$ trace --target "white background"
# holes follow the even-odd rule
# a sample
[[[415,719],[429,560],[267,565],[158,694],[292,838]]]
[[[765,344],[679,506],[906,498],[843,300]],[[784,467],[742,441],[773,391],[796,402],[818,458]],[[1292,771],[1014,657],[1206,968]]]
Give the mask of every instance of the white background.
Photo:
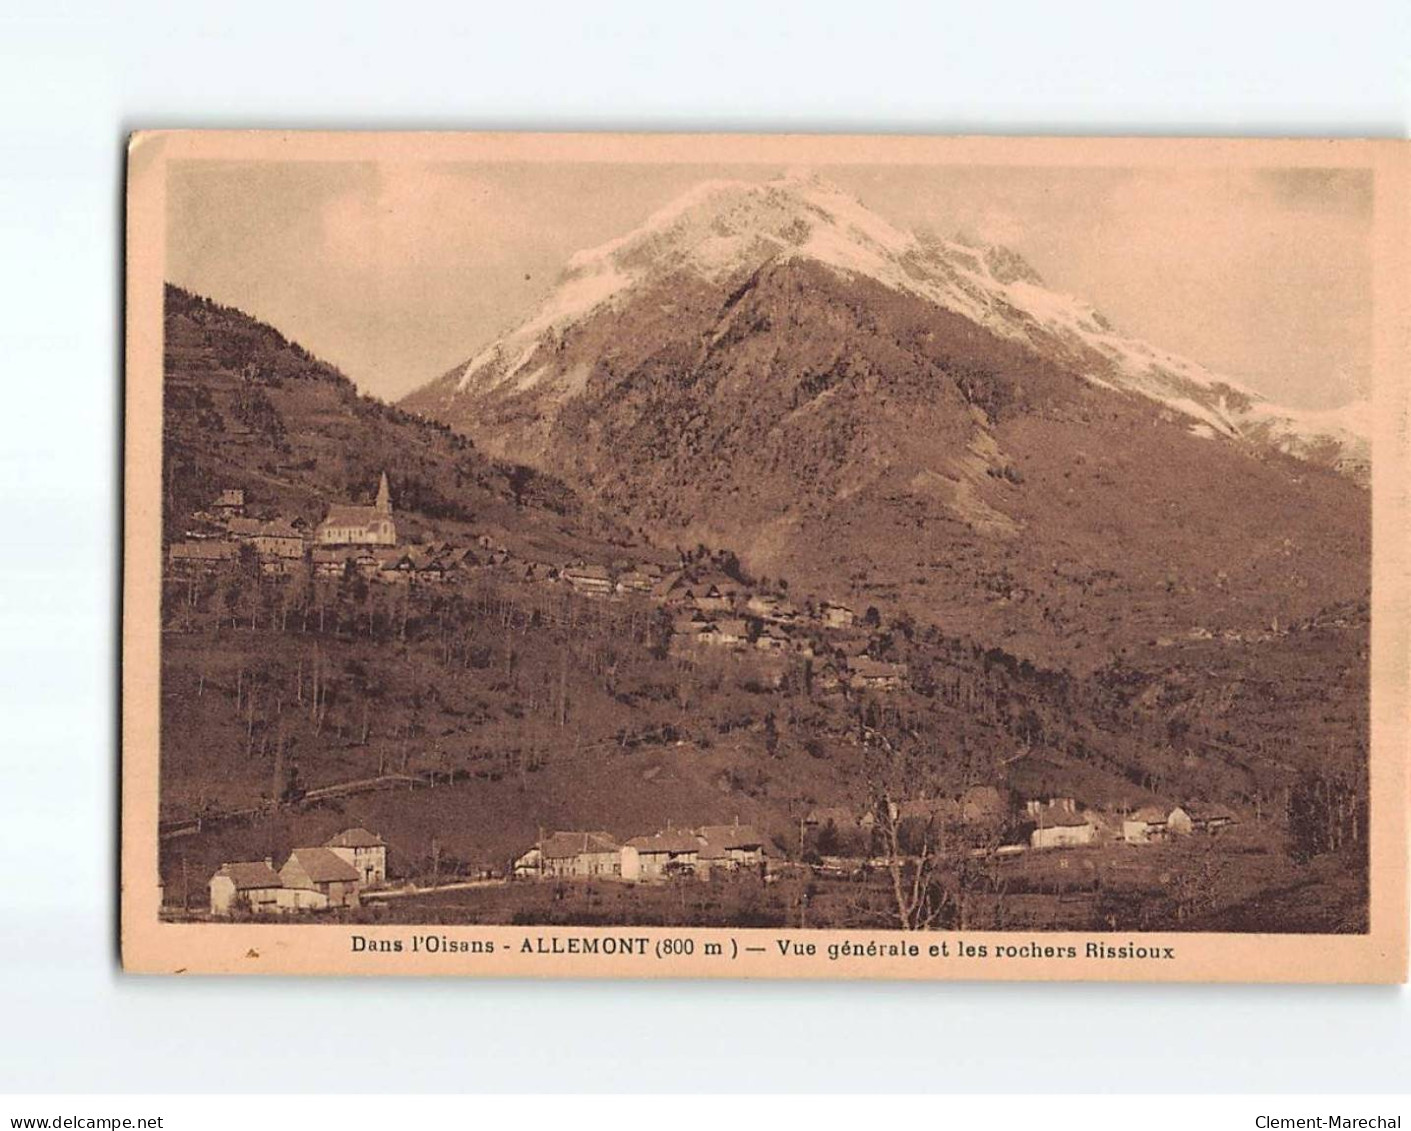
[[[1402,989],[1015,985],[621,984],[149,979],[125,977],[116,968],[115,909],[121,158],[125,132],[136,127],[205,126],[851,130],[906,132],[1405,135],[1411,98],[1411,4],[1066,3],[933,5],[695,3],[447,4],[267,3],[86,5],[53,1],[0,7],[0,606],[0,1092],[550,1089],[1385,1090],[1411,1088],[1411,1001]]]

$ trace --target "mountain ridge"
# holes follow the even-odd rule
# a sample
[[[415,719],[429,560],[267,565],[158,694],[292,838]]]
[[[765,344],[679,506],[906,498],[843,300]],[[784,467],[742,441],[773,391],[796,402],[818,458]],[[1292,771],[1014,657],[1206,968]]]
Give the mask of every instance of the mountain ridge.
[[[690,273],[711,283],[750,273],[767,262],[806,258],[853,277],[868,277],[896,291],[916,295],[1064,365],[1096,385],[1138,393],[1183,416],[1197,436],[1276,450],[1337,469],[1365,483],[1369,457],[1369,410],[1365,401],[1319,412],[1278,407],[1237,380],[1125,335],[1086,301],[1045,288],[1040,275],[1017,253],[1004,247],[904,232],[865,208],[856,199],[818,179],[791,177],[769,182],[711,181],[702,183],[659,210],[633,231],[570,257],[557,285],[529,318],[429,386],[412,393],[402,402],[418,412],[432,406],[444,416],[451,401],[494,393],[511,382],[521,391],[542,380],[549,352],[564,331],[674,274]]]

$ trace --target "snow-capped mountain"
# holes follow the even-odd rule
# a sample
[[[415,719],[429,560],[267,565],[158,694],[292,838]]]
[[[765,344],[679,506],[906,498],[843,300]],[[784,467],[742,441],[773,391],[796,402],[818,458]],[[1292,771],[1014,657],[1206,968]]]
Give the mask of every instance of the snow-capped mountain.
[[[597,315],[620,306],[667,277],[691,276],[713,284],[742,280],[767,263],[816,262],[848,277],[861,277],[964,316],[995,335],[1018,342],[1098,386],[1141,394],[1177,415],[1195,435],[1278,450],[1365,479],[1369,463],[1369,405],[1363,401],[1325,412],[1286,409],[1270,402],[1235,380],[1122,333],[1085,301],[1050,289],[1022,257],[1006,248],[903,232],[844,192],[815,178],[790,177],[770,182],[711,181],[693,188],[625,236],[572,256],[555,286],[532,316],[440,381],[408,398],[408,406],[450,419],[471,413],[477,401],[531,396],[552,413],[552,402],[578,394],[587,375],[582,365],[564,368],[554,364],[566,334]]]
[[[1087,304],[1049,291],[1023,259],[1008,250],[904,234],[841,192],[811,180],[704,184],[624,237],[575,256],[535,316],[402,404],[469,435],[481,449],[549,472],[663,547],[730,546],[756,574],[790,579],[791,589],[910,609],[915,616],[1056,657],[1104,658],[1120,643],[1224,626],[1236,633],[1364,596],[1366,578],[1349,565],[1365,558],[1369,524],[1368,493],[1349,476],[1366,450],[1344,420],[1281,412],[1234,382],[1120,334]]]

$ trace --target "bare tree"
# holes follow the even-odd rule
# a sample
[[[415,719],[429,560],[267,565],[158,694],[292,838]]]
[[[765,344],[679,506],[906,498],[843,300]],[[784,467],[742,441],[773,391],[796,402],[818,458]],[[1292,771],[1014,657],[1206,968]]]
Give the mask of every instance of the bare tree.
[[[875,825],[891,882],[896,920],[902,930],[923,930],[933,927],[956,905],[957,893],[946,854],[944,825],[933,805],[919,819],[910,815],[905,802],[927,797],[933,771],[914,744],[906,749],[879,731],[859,723]]]

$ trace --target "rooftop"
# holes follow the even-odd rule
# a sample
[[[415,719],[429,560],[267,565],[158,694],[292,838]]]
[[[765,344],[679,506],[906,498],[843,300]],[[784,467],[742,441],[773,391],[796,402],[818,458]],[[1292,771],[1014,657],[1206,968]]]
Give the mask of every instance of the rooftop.
[[[619,851],[620,845],[610,834],[604,831],[566,832],[556,832],[545,838],[540,846],[541,853],[545,859],[562,859],[575,857],[582,854],[613,853]]]
[[[305,847],[293,849],[285,866],[296,862],[305,872],[313,883],[350,882],[359,880],[359,874],[350,864],[326,847]]]
[[[370,847],[384,847],[385,843],[381,837],[361,827],[355,827],[340,832],[326,842],[327,847],[361,848]]]
[[[222,877],[230,880],[237,891],[283,887],[282,881],[280,877],[266,861],[236,862],[223,864],[213,878]]]

